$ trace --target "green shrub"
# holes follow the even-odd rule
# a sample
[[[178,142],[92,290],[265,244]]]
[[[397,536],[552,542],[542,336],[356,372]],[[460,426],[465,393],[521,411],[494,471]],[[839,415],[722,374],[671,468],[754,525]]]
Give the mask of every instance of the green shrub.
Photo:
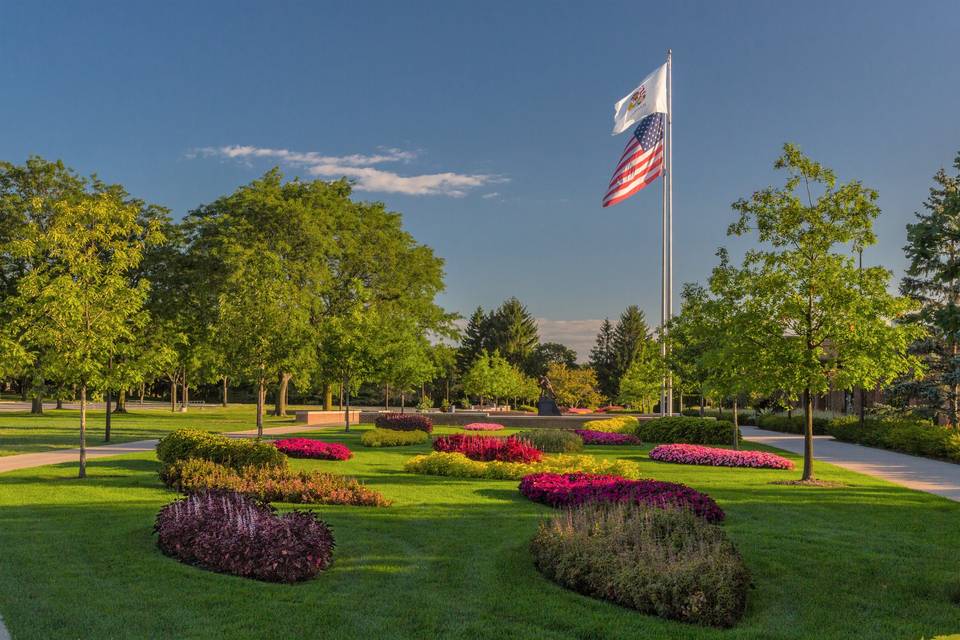
[[[518,433],[516,437],[529,443],[541,451],[548,453],[577,453],[582,451],[584,447],[583,440],[575,432],[559,429],[537,429]]]
[[[790,433],[803,434],[805,429],[804,417],[801,411],[799,415],[788,416],[781,414],[767,414],[759,415],[756,420],[756,426],[763,429]],[[813,416],[813,431],[814,435],[826,435],[826,430],[829,419],[823,417]]]
[[[620,605],[665,618],[691,623],[730,628],[743,616],[751,577],[738,551],[720,527],[708,523],[687,510],[667,509],[624,503],[608,504],[586,503],[556,516],[541,524],[530,546],[536,568],[548,578],[579,593],[612,601]]]
[[[722,413],[719,409],[711,408],[704,409],[704,417],[725,420],[732,422],[733,418],[733,414],[732,409],[725,409]],[[752,425],[756,425],[756,413],[751,409],[738,409],[738,421],[741,426]],[[682,416],[691,417],[701,417],[699,407],[686,407],[681,413]]]
[[[639,436],[644,442],[676,443],[695,444],[732,444],[734,427],[731,422],[709,418],[697,418],[681,416],[673,416],[647,420],[640,423],[635,435]]]
[[[892,450],[908,454],[960,462],[960,435],[948,428],[936,426],[925,420],[867,418],[861,427],[858,417],[851,416],[831,420],[825,431],[837,440]]]
[[[415,456],[405,463],[404,470],[409,473],[444,476],[510,480],[521,480],[524,476],[536,473],[585,473],[622,476],[629,479],[638,479],[640,471],[636,463],[619,459],[611,461],[588,455],[560,455],[545,456],[541,462],[531,463],[471,460],[461,453],[447,452],[434,452],[428,455]]]
[[[279,502],[317,504],[334,504],[368,506],[386,506],[390,502],[378,492],[365,486],[354,478],[316,471],[312,472],[296,471],[281,467],[244,467],[238,470],[202,459],[184,459],[161,469],[161,478],[169,487],[186,494],[192,494],[213,490],[229,490],[258,499],[262,502]]]
[[[162,465],[170,465],[182,460],[193,459],[202,459],[237,469],[248,466],[265,467],[285,465],[286,456],[276,448],[273,444],[252,439],[240,438],[235,439],[219,434],[193,429],[181,429],[172,432],[160,440],[156,446],[156,454]]]
[[[388,429],[381,429],[375,428],[363,432],[360,439],[362,445],[368,447],[388,447],[418,444],[425,442],[429,439],[429,435],[423,431],[399,431]]]
[[[538,413],[538,409],[536,407],[529,405],[519,405],[517,408],[518,411],[529,413]]]
[[[636,417],[628,415],[621,415],[619,416],[597,420],[588,421],[583,425],[583,429],[596,431],[633,434],[640,422]]]

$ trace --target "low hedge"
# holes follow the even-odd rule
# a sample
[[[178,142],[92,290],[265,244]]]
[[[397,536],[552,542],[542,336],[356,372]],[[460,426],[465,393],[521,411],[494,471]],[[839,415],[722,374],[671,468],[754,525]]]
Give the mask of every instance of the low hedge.
[[[207,460],[236,469],[252,466],[257,467],[284,466],[287,457],[271,443],[250,439],[235,439],[219,434],[193,429],[180,429],[172,432],[161,439],[156,446],[156,454],[162,465],[170,465],[182,460],[193,459]]]
[[[402,446],[420,444],[429,440],[429,434],[424,431],[400,431],[389,429],[374,428],[363,432],[360,438],[361,445],[368,447],[385,447]]]
[[[706,522],[689,511],[619,503],[615,504],[585,504],[560,514],[541,524],[530,546],[535,566],[547,578],[572,590],[667,619],[719,627],[731,627],[743,616],[750,583],[750,574],[736,548],[720,527]]]
[[[721,412],[719,409],[709,408],[704,410],[703,417],[729,421],[733,422],[733,414],[732,409],[726,409]],[[741,426],[752,425],[756,425],[756,413],[751,409],[738,409],[738,422]],[[685,408],[681,413],[682,416],[689,417],[701,417],[699,408]]]
[[[561,429],[539,429],[520,432],[515,436],[519,439],[525,441],[541,451],[548,453],[578,453],[583,451],[584,443],[580,436],[573,432]]]
[[[185,494],[193,494],[216,490],[233,491],[256,499],[262,502],[276,502],[370,506],[385,506],[390,503],[382,494],[365,486],[354,478],[329,473],[296,471],[281,467],[245,467],[238,470],[209,461],[197,459],[186,459],[165,467],[161,471],[161,479],[170,487]]]
[[[310,512],[294,511],[278,516],[273,508],[235,492],[211,492],[187,497],[164,506],[157,515],[154,530],[158,535],[157,545],[162,552],[183,562],[213,571],[271,582],[292,583],[312,578],[331,564],[335,542],[329,527]]]
[[[428,455],[417,456],[407,461],[404,467],[405,472],[430,475],[510,480],[521,480],[524,476],[536,473],[586,473],[614,475],[630,478],[639,478],[640,470],[636,463],[623,460],[608,461],[585,455],[559,455],[545,457],[542,462],[530,464],[492,461],[488,462],[474,461],[459,453],[434,452]]]
[[[960,434],[948,428],[933,425],[926,421],[899,419],[887,419],[867,418],[861,428],[858,418],[851,416],[830,421],[826,429],[828,434],[841,441],[886,449],[914,455],[960,462]]]
[[[787,416],[782,414],[765,414],[757,416],[756,425],[760,428],[773,431],[801,434],[805,433],[805,426],[804,417],[801,411],[800,415]],[[813,431],[814,435],[826,435],[828,422],[830,421],[826,418],[814,416],[813,421]]]
[[[583,429],[587,430],[616,433],[634,433],[640,422],[636,417],[627,415],[613,417],[599,420],[588,421],[583,425]]]
[[[681,416],[673,416],[641,421],[636,431],[636,435],[646,442],[697,444],[732,444],[734,428],[731,422],[709,418],[697,418]]]
[[[431,419],[424,415],[418,414],[384,413],[377,416],[375,420],[375,427],[382,429],[388,429],[400,431],[422,431],[427,433],[431,433],[433,429],[433,423]]]

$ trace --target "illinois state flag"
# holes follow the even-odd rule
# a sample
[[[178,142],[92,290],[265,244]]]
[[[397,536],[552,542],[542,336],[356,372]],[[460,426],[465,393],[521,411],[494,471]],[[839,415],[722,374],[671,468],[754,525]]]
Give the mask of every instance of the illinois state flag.
[[[667,65],[666,63],[645,78],[638,87],[615,104],[615,109],[613,135],[621,133],[647,116],[656,113],[664,113],[668,112],[667,99]]]

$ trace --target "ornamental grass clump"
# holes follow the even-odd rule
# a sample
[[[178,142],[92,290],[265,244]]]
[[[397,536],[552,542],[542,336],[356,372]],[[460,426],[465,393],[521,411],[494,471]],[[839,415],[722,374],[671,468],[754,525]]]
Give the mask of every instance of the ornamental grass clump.
[[[601,475],[589,473],[536,473],[522,478],[519,488],[521,494],[531,500],[557,508],[574,506],[590,502],[624,502],[647,505],[663,508],[678,508],[687,509],[710,522],[721,522],[726,515],[711,497],[683,484],[646,479],[638,480],[612,475]]]
[[[353,454],[347,446],[336,443],[329,443],[306,438],[288,438],[273,442],[275,447],[288,456],[295,458],[302,458],[336,460],[349,460]]]
[[[471,423],[463,426],[462,429],[469,431],[497,431],[505,429],[503,425],[496,423],[484,423],[479,422],[475,423]]]
[[[385,429],[374,428],[363,432],[360,438],[361,445],[368,447],[388,447],[418,444],[425,442],[429,439],[429,435],[424,431],[400,431]]]
[[[188,459],[202,459],[237,469],[249,466],[265,467],[286,465],[286,456],[272,444],[258,440],[230,438],[224,435],[193,429],[178,429],[162,438],[156,445],[156,454],[158,459],[164,466]]]
[[[425,415],[419,414],[384,413],[378,415],[375,421],[375,427],[383,429],[388,429],[400,431],[413,431],[417,430],[431,433],[433,429],[433,424],[431,419]]]
[[[583,450],[584,442],[577,434],[569,430],[557,429],[536,429],[515,434],[517,438],[546,453],[578,453]]]
[[[335,542],[330,528],[310,512],[293,511],[279,516],[272,507],[235,492],[223,491],[192,495],[164,506],[157,515],[153,532],[158,534],[157,544],[163,553],[185,563],[213,571],[271,582],[292,583],[312,578],[331,565]]]
[[[565,473],[583,472],[601,474],[610,474],[630,478],[639,478],[639,466],[635,463],[623,460],[603,460],[587,455],[565,455],[545,456],[541,462],[529,464],[494,461],[485,462],[472,460],[460,453],[434,452],[428,455],[415,456],[406,462],[404,470],[410,473],[444,476],[507,480],[519,480],[527,475],[540,472]]]
[[[575,430],[576,435],[580,438],[585,445],[638,445],[642,444],[641,440],[635,436],[630,434],[589,430],[587,429]]]
[[[652,508],[648,505],[587,503],[561,513],[541,524],[530,546],[535,566],[547,578],[574,591],[667,619],[714,627],[731,627],[743,617],[751,576],[738,551],[723,530],[686,510]]]
[[[161,472],[161,477],[168,487],[187,494],[194,494],[214,490],[225,490],[237,492],[264,502],[279,502],[313,504],[328,504],[366,506],[386,506],[391,503],[380,493],[367,487],[354,478],[315,471],[311,472],[297,471],[279,467],[247,467],[237,470],[205,460],[187,459],[165,467]]]
[[[663,462],[698,465],[736,467],[780,469],[794,469],[794,462],[773,453],[758,451],[739,451],[687,444],[666,444],[657,446],[649,452],[650,459]]]
[[[436,452],[460,453],[472,460],[485,462],[490,461],[495,461],[528,464],[538,462],[543,459],[543,452],[514,436],[500,437],[476,435],[455,434],[447,436],[442,436],[434,440],[433,447]]]

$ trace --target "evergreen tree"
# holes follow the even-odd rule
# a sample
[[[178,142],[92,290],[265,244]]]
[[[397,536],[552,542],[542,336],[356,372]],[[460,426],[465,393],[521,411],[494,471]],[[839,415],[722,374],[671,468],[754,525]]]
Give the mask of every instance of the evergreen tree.
[[[620,379],[629,368],[638,353],[647,347],[646,343],[650,341],[649,329],[643,312],[635,305],[631,305],[622,313],[614,330],[613,341],[613,348],[616,360],[615,376],[618,388]]]
[[[901,292],[921,304],[918,311],[908,316],[908,321],[923,327],[928,335],[914,343],[912,350],[926,362],[927,374],[922,380],[902,379],[896,387],[902,394],[927,406],[931,412],[940,416],[952,426],[958,429],[958,403],[960,399],[960,153],[953,164],[958,171],[957,176],[949,176],[943,168],[934,177],[935,184],[923,205],[925,212],[916,214],[917,222],[907,225],[908,244],[903,248],[910,263],[901,284]]]
[[[613,327],[608,318],[605,318],[596,339],[595,345],[591,350],[589,365],[595,372],[600,392],[608,398],[616,397],[619,387],[619,381],[616,375],[617,361],[614,346],[614,332]]]
[[[489,345],[488,335],[489,331],[489,317],[479,305],[471,316],[460,343],[456,358],[458,370],[463,376],[470,368],[473,363]]]
[[[511,364],[525,371],[528,367],[528,362],[534,350],[539,343],[538,327],[535,319],[515,296],[504,301],[492,316],[490,331],[492,342],[492,350],[497,350]]]

